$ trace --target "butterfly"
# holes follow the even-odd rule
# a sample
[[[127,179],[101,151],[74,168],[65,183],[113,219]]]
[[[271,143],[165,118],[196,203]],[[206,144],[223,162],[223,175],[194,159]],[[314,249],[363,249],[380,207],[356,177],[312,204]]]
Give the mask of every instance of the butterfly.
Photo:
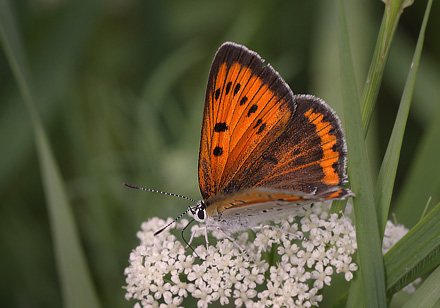
[[[344,199],[354,195],[349,189],[343,187],[346,183],[346,144],[340,121],[335,113],[323,100],[311,95],[294,95],[289,86],[270,65],[264,65],[264,61],[258,54],[239,44],[227,42],[220,46],[211,65],[206,92],[201,133],[198,167],[199,186],[203,200],[199,201],[176,219],[188,212],[198,222],[204,223],[205,239],[209,230],[219,230],[233,241],[232,235],[237,232],[256,228],[262,224],[294,213],[299,207],[323,200]],[[160,233],[167,225],[156,233]]]

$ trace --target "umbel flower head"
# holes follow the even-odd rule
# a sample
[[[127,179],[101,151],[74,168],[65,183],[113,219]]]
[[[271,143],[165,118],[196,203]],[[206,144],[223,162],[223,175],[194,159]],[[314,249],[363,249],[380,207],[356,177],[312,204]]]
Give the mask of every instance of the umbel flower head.
[[[357,265],[352,262],[352,256],[357,249],[355,230],[349,218],[343,215],[329,214],[330,203],[325,202],[299,209],[296,217],[290,217],[286,220],[274,222],[275,228],[263,228],[255,234],[246,232],[238,234],[236,241],[249,255],[247,256],[219,232],[212,232],[208,250],[204,244],[194,247],[199,259],[192,250],[186,249],[174,234],[175,229],[180,230],[188,223],[184,220],[175,224],[157,236],[153,234],[168,222],[157,218],[153,218],[143,223],[137,235],[141,244],[130,254],[129,265],[125,270],[126,280],[126,299],[137,300],[135,307],[185,307],[185,301],[191,298],[196,299],[198,307],[206,307],[211,303],[218,301],[221,305],[232,303],[236,306],[255,307],[307,307],[318,306],[323,299],[321,291],[325,285],[331,285],[332,274],[343,274],[348,282],[353,278],[352,272],[357,270]],[[198,226],[194,226],[191,232],[196,232],[195,237],[204,237],[204,232],[198,232]],[[297,240],[294,234],[304,234],[309,240]],[[288,231],[282,233],[280,229]]]

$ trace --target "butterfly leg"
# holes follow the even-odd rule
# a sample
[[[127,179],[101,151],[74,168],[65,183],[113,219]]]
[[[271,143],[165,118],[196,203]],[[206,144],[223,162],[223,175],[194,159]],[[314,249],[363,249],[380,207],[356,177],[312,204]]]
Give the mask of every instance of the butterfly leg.
[[[203,228],[205,229],[205,236],[206,248],[208,252],[209,247],[209,243],[208,236],[207,227]]]
[[[217,230],[224,234],[226,238],[232,242],[237,248],[249,258],[250,258],[250,256],[244,248],[231,236],[219,227],[217,227]]]
[[[301,234],[299,234],[293,233],[279,227],[270,225],[259,225],[261,226],[252,227],[251,229],[255,232],[258,230],[266,229],[270,229],[282,232],[283,233],[294,237],[295,239],[307,241],[308,239]]]
[[[189,247],[191,244],[194,238],[196,233],[200,230],[203,229],[204,231],[205,240],[206,244],[206,248],[208,251],[209,243],[207,228],[205,227],[199,227],[198,229],[193,232],[192,233],[190,239],[187,244],[185,248],[185,249]]]
[[[196,229],[198,230],[193,231],[191,234],[190,240],[188,241],[186,246],[185,248],[186,250],[189,246],[190,247],[191,244],[195,236],[195,234],[200,230],[198,229],[203,229],[200,227],[198,228]],[[206,229],[205,227],[204,229]]]

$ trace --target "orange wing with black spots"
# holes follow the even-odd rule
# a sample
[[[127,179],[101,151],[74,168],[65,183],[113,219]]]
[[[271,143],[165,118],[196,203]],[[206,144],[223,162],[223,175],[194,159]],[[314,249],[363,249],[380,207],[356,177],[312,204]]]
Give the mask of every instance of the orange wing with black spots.
[[[295,95],[296,112],[282,134],[265,149],[262,156],[252,162],[248,161],[250,167],[241,175],[245,178],[251,179],[250,187],[269,187],[283,190],[287,189],[311,193],[327,199],[338,198],[343,198],[351,191],[342,189],[339,194],[335,193],[346,183],[346,148],[339,120],[331,109],[320,99],[310,95]]]
[[[288,85],[270,65],[263,66],[263,61],[259,55],[243,46],[232,43],[225,43],[219,48],[211,66],[205,100],[199,157],[199,183],[203,199],[209,203],[221,196],[227,196],[240,190],[258,187],[265,187],[273,189],[288,190],[317,194],[323,198],[344,197],[349,191],[341,188],[345,180],[345,145],[339,121],[333,111],[322,101],[312,96],[294,96]]]
[[[199,181],[202,195],[205,200],[221,192],[226,193],[223,189],[227,183],[241,177],[236,173],[248,158],[257,158],[264,148],[275,138],[282,134],[294,110],[295,106],[292,100],[293,96],[288,86],[270,66],[263,66],[263,60],[255,53],[250,51],[245,47],[230,43],[225,43],[219,48],[212,65],[208,81],[203,118],[199,159]]]

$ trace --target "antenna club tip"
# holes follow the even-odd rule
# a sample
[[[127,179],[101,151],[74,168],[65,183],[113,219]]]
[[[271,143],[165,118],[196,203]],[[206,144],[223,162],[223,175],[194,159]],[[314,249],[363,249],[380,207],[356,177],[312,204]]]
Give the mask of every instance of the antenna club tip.
[[[142,188],[138,187],[137,186],[126,183],[122,183],[123,186],[130,188],[137,189],[141,189],[142,191]]]

